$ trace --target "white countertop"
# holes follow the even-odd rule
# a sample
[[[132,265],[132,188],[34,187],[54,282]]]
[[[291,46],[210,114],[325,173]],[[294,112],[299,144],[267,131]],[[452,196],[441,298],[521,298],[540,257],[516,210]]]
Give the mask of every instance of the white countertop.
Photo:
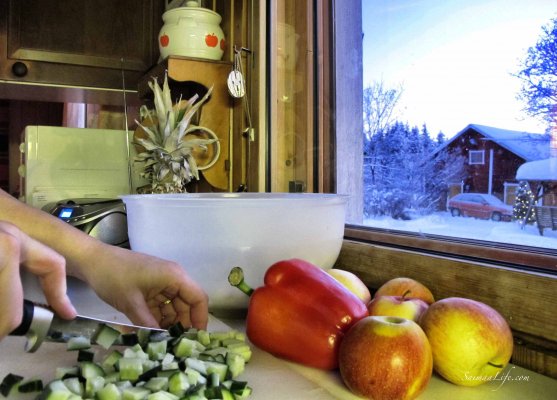
[[[338,372],[328,372],[306,367],[275,358],[269,354],[253,346],[253,356],[245,371],[239,378],[247,381],[254,390],[251,398],[270,400],[294,399],[298,400],[359,399],[348,391],[341,381]],[[516,399],[541,400],[557,398],[557,380],[552,379],[510,364],[498,380],[473,388],[455,386],[434,374],[427,389],[418,399],[423,400],[430,399],[473,400],[503,400]],[[46,381],[52,379],[56,367],[74,365],[76,361],[76,352],[67,352],[64,344],[44,343],[36,353],[24,353],[25,339],[20,337],[9,337],[0,342],[0,381],[7,373],[14,373],[29,377],[39,377]],[[98,299],[91,290],[80,284],[73,283],[70,287],[70,295],[79,313],[111,320],[127,322],[126,318]],[[220,320],[211,316],[208,330],[221,330],[230,328],[243,329],[244,323],[240,320]],[[30,299],[40,301],[40,297],[30,295]]]

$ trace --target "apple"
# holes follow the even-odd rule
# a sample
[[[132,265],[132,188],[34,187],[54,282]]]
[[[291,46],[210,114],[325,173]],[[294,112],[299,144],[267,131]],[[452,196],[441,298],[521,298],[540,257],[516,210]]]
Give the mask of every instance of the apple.
[[[218,45],[219,41],[217,36],[213,33],[214,34],[207,34],[205,37],[205,42],[208,47],[215,47]]]
[[[339,368],[342,379],[346,385],[354,394],[371,399],[414,399],[424,391],[430,380],[432,373],[432,353],[427,337],[419,325],[412,321],[404,318],[384,316],[369,316],[360,320],[349,329],[342,341],[339,348]]]
[[[369,315],[382,316],[391,316],[405,318],[418,322],[423,313],[428,309],[429,305],[424,301],[420,299],[406,297],[406,294],[402,296],[386,296],[388,295],[374,297],[368,305],[368,309]]]
[[[509,362],[513,349],[513,339],[511,330],[505,319],[493,308],[483,303],[471,299],[455,297],[440,300],[429,306],[428,310],[423,314],[420,323],[430,342],[432,348],[434,368],[445,379],[457,385],[470,386],[476,386],[497,376]]]
[[[363,303],[367,305],[371,299],[371,294],[368,288],[358,276],[351,272],[346,270],[338,269],[335,268],[327,270],[327,273],[333,277],[354,294],[361,299]]]
[[[160,43],[162,47],[167,47],[169,43],[169,36],[165,34],[161,36],[160,37]]]
[[[224,51],[226,47],[226,42],[224,38],[222,40],[221,38],[220,45],[220,49]]]
[[[374,297],[385,295],[402,296],[406,294],[406,297],[418,298],[431,305],[435,300],[430,290],[423,284],[411,278],[403,277],[397,277],[399,278],[394,278],[386,282],[375,292]]]

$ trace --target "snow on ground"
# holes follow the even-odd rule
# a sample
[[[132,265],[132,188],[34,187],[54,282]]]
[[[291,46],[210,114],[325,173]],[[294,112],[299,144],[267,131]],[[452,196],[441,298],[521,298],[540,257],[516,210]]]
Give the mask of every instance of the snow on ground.
[[[448,236],[528,246],[540,247],[557,250],[557,232],[545,228],[543,237],[540,235],[536,225],[526,225],[523,230],[517,222],[497,222],[466,217],[453,217],[447,212],[439,212],[423,217],[406,221],[393,219],[389,217],[380,217],[376,219],[366,219],[363,225],[381,228]]]

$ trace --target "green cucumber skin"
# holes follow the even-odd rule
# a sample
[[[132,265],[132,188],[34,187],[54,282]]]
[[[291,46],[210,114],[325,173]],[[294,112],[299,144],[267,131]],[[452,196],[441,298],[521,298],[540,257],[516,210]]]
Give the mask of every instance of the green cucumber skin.
[[[7,397],[16,386],[22,381],[23,381],[24,377],[14,374],[8,373],[10,374],[6,375],[0,384],[0,394],[1,394],[5,397]]]

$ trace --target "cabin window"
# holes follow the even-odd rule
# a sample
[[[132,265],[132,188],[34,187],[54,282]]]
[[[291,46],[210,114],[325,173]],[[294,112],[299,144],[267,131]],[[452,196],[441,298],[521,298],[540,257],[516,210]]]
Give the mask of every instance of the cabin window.
[[[469,153],[469,164],[472,165],[483,165],[484,163],[485,151],[483,150],[470,150]]]

